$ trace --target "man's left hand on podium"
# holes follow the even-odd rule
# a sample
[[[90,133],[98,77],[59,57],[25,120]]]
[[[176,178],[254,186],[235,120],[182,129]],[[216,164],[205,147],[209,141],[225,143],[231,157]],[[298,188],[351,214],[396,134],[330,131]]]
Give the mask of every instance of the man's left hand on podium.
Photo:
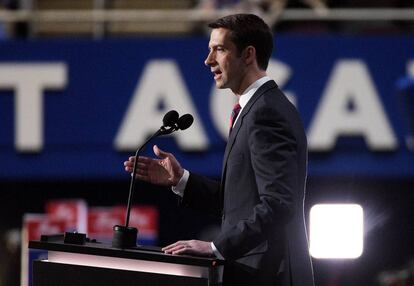
[[[214,256],[213,251],[211,246],[211,242],[202,241],[198,240],[184,240],[182,241],[178,241],[174,243],[163,248],[162,249],[165,253],[170,254],[176,254],[178,255],[185,254],[203,256]]]

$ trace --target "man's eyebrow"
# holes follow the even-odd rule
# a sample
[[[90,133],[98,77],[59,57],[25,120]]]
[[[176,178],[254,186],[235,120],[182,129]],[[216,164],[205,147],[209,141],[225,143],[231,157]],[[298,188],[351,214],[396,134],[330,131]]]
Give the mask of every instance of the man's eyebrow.
[[[222,44],[215,44],[211,45],[208,47],[210,50],[216,48],[224,48],[224,45]]]

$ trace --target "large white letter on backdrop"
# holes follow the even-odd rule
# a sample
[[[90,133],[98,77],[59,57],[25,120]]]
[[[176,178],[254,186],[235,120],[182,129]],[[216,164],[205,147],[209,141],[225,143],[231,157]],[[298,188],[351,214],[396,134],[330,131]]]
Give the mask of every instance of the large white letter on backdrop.
[[[166,112],[173,109],[178,111],[180,115],[187,113],[194,115],[194,123],[190,128],[182,132],[178,132],[173,135],[182,150],[199,151],[208,149],[208,140],[195,107],[175,61],[171,60],[153,60],[148,63],[144,69],[143,74],[135,90],[131,101],[115,139],[115,146],[117,150],[127,151],[134,150],[139,146],[144,143],[148,136],[155,132],[162,124],[163,117]],[[158,107],[163,106],[162,110]]]
[[[407,67],[407,71],[408,75],[413,76],[414,76],[414,59],[409,61],[408,60]]]
[[[396,137],[392,129],[380,100],[376,89],[365,63],[359,60],[341,60],[335,66],[326,88],[322,96],[314,118],[310,126],[308,134],[309,148],[312,151],[328,151],[334,148],[336,141],[339,136],[362,136],[370,150],[379,151],[395,150],[398,144]]]
[[[67,83],[67,67],[65,63],[35,63],[29,64],[11,63],[0,64],[0,89],[12,89],[15,93],[15,148],[21,152],[40,152],[43,147],[43,91],[47,89],[61,89],[65,87]]]

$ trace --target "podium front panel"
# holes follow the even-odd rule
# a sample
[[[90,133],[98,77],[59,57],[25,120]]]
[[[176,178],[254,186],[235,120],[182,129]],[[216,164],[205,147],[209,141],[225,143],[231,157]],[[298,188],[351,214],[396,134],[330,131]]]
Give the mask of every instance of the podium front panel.
[[[207,278],[201,278],[151,273],[136,271],[115,269],[87,266],[48,262],[49,261],[35,261],[33,265],[33,286],[71,286],[75,285],[79,286],[86,285],[90,286],[94,285],[117,286],[137,286],[141,285],[160,286],[206,286],[210,284]]]

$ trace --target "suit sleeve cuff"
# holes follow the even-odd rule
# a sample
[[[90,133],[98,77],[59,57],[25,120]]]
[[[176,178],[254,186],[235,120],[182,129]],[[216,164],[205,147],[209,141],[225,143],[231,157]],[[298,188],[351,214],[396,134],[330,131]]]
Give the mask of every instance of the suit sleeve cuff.
[[[218,259],[225,260],[225,259],[221,254],[216,247],[213,242],[211,242],[211,246],[214,254]]]
[[[184,191],[186,187],[189,177],[189,171],[185,169],[184,170],[183,175],[176,186],[172,186],[172,191],[176,194],[182,198],[184,195]]]

